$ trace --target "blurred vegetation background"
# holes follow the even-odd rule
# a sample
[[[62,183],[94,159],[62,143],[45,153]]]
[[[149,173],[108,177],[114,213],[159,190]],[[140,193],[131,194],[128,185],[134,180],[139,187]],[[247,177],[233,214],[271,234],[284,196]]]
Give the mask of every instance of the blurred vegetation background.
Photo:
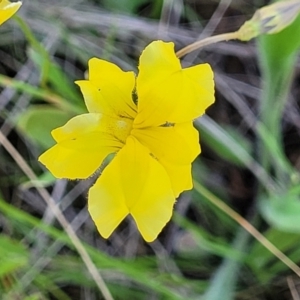
[[[83,98],[73,80],[83,79],[89,58],[98,57],[114,62],[125,70],[137,70],[138,58],[143,48],[150,42],[157,39],[175,42],[177,50],[198,39],[213,35],[237,30],[256,10],[269,2],[260,0],[239,1],[221,0],[93,0],[25,0],[17,16],[0,27],[0,130],[7,139],[1,137],[0,164],[0,300],[34,300],[55,299],[60,300],[105,299],[99,289],[99,282],[92,277],[66,230],[57,221],[51,208],[43,200],[41,190],[50,194],[80,240],[102,277],[114,299],[192,299],[217,300],[300,299],[300,279],[293,270],[278,258],[283,251],[294,263],[300,263],[300,206],[299,197],[300,113],[299,109],[300,89],[300,18],[281,33],[246,43],[234,41],[216,44],[190,54],[182,59],[183,67],[208,61],[215,71],[216,89],[216,103],[194,124],[200,130],[202,153],[194,163],[193,172],[195,184],[194,190],[182,194],[176,204],[173,218],[156,241],[148,245],[143,241],[131,220],[126,220],[109,240],[101,239],[86,209],[87,190],[96,178],[80,181],[57,180],[36,160],[42,151],[54,144],[49,131],[63,124],[74,115],[85,112]],[[24,172],[27,163],[38,178],[30,178]],[[266,241],[254,231],[250,223],[267,239]],[[16,148],[16,153],[9,146],[10,142]],[[228,210],[229,205],[237,214]]]

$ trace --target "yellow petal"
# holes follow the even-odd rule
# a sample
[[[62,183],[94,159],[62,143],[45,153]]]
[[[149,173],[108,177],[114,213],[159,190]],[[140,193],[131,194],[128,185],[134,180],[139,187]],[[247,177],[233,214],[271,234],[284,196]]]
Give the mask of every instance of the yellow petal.
[[[149,150],[137,141],[134,137],[130,136],[127,140],[126,145],[118,154],[118,159],[120,159],[120,177],[125,197],[126,203],[131,215],[134,219],[141,234],[146,241],[150,242],[154,240],[172,216],[173,207],[175,200],[170,181],[168,176],[165,170],[155,158],[154,159]]]
[[[88,203],[88,209],[93,220],[99,232],[104,238],[108,238],[125,217],[130,213],[126,205],[121,183],[120,185],[119,174],[121,172],[118,161],[115,157],[112,162],[106,167],[102,174],[93,187],[89,190]]]
[[[95,114],[84,114],[74,117],[68,121],[65,125],[55,129],[51,132],[52,136],[56,142],[61,142],[65,140],[76,139],[78,136],[83,135],[90,132],[99,131],[99,127],[102,129],[100,125],[100,120],[104,118],[101,116],[103,115],[94,113]]]
[[[160,162],[167,172],[171,182],[173,191],[176,199],[183,191],[190,190],[193,188],[193,183],[191,169],[191,164],[181,165],[171,163],[165,160],[161,160],[158,162]]]
[[[177,164],[189,164],[200,154],[199,135],[197,130],[193,126],[192,122],[188,122],[184,123],[176,124],[164,127],[151,127],[140,129],[134,129],[131,131],[131,135],[135,136],[139,141],[142,144],[148,147],[153,155],[159,160],[165,160]]]
[[[149,148],[151,152],[158,160],[165,169],[170,179],[175,197],[178,197],[181,192],[192,189],[191,162],[200,154],[199,133],[193,126],[192,122],[176,124],[174,126],[162,127],[153,127],[141,129],[133,129],[131,132],[141,143]]]
[[[18,1],[19,2],[14,2],[12,3],[7,0],[1,0],[0,3],[0,25],[10,18],[14,14],[15,14],[22,4],[22,2]]]
[[[166,172],[162,166],[151,156],[149,150],[140,144],[135,138],[130,136],[127,140],[126,144],[117,154],[113,160],[106,168],[96,183],[91,189],[89,203],[92,199],[89,209],[100,233],[103,237],[108,237],[125,216],[130,213],[134,219],[140,232],[145,240],[149,242],[154,240],[171,217],[175,199],[172,190],[170,181]],[[95,210],[97,215],[93,216]]]
[[[130,132],[132,127],[132,120],[125,118],[119,118],[119,119],[111,117],[97,113],[90,113],[88,114],[83,114],[75,117],[68,121],[65,125],[54,130],[51,133],[56,142],[60,142],[66,140],[72,140],[76,139],[80,136],[93,132],[100,132],[107,135],[108,138],[114,139],[119,141],[125,144],[126,139]]]
[[[141,128],[152,126],[160,126],[167,122],[172,123],[178,123],[191,121],[204,113],[207,107],[214,102],[214,91],[213,72],[208,64],[197,65],[186,69],[181,68],[179,60],[175,55],[173,43],[165,43],[161,41],[157,41],[150,44],[143,52],[140,58],[139,73],[137,80],[138,106],[138,114],[134,122],[136,127]]]
[[[47,167],[56,178],[64,178],[75,179],[80,178],[84,179],[92,175],[99,167],[108,154],[118,151],[123,145],[123,143],[111,135],[106,132],[106,125],[105,118],[99,114],[85,114],[73,118],[64,126],[53,131],[53,135],[58,143],[40,156],[38,160]]]
[[[133,72],[124,72],[117,66],[112,63],[96,58],[92,58],[89,62],[89,80],[76,81],[75,83],[79,85],[83,94],[88,111],[91,112],[101,113],[115,117],[119,117],[121,116],[132,119],[136,116],[136,105],[132,99],[132,95],[135,85],[135,76]]]

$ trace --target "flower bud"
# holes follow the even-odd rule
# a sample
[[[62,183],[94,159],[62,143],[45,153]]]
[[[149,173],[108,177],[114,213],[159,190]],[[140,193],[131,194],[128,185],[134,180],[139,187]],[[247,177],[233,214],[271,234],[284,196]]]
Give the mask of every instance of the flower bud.
[[[247,41],[262,34],[274,34],[279,32],[284,29],[288,26],[295,20],[298,15],[300,11],[300,0],[287,0],[283,1],[280,1],[270,5],[264,7],[256,11],[252,18],[244,23],[238,31],[239,39],[243,41]]]

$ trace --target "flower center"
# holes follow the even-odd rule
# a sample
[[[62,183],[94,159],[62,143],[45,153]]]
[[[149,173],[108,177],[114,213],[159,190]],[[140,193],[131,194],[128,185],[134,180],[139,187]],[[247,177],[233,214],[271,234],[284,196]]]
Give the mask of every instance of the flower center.
[[[132,128],[133,121],[134,120],[126,117],[122,117],[119,119],[112,119],[112,121],[109,125],[109,130],[110,132],[114,137],[115,138],[125,144],[126,140],[130,133]]]

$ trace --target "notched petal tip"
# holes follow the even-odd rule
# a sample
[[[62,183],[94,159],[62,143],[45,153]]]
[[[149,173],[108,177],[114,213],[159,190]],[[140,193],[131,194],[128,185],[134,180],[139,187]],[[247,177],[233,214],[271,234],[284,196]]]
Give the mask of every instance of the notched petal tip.
[[[126,146],[122,152],[120,157],[122,168],[127,170],[126,175],[123,171],[121,175],[122,180],[122,184],[127,205],[132,216],[136,223],[139,230],[145,241],[150,242],[157,238],[158,235],[169,221],[172,215],[175,199],[170,180],[168,175],[163,166],[154,158],[150,155],[150,151],[139,142],[135,137],[131,136],[127,140]]]
[[[93,161],[80,161],[80,153],[75,150],[69,149],[57,144],[39,156],[38,161],[40,162],[57,178],[61,179],[65,178],[74,180],[77,179],[85,179],[92,175],[96,171],[100,164],[96,165]]]
[[[75,82],[80,88],[84,98],[88,111],[102,113],[116,118],[123,114],[133,119],[136,115],[137,108],[132,98],[132,94],[135,87],[135,74],[131,71],[124,71],[116,65],[110,62],[96,58],[91,58],[89,62],[88,80],[81,80]]]
[[[92,175],[98,169],[105,158],[111,153],[117,152],[123,145],[105,132],[107,132],[107,126],[106,118],[98,114],[93,114],[82,114],[71,119],[63,126],[53,130],[52,134],[55,139],[57,144],[41,155],[39,159],[51,172],[56,178],[84,179]]]
[[[138,114],[134,122],[136,128],[144,128],[154,126],[160,126],[166,122],[175,123],[181,123],[191,121],[200,116],[205,112],[206,108],[214,102],[214,88],[213,73],[211,68],[208,64],[198,65],[184,69],[181,68],[180,62],[175,53],[173,43],[153,42],[143,52],[140,59],[139,74],[137,80],[137,92],[139,97],[138,106]]]
[[[88,199],[88,208],[91,216],[101,236],[108,239],[112,233],[122,221],[129,213],[128,207],[127,207],[119,177],[121,172],[119,159],[114,158],[108,166],[104,170],[102,174],[96,182],[94,186],[90,189]]]
[[[115,229],[129,213],[137,224],[138,229],[145,241],[150,242],[155,240],[166,224],[171,218],[175,199],[169,178],[164,168],[160,165],[158,161],[151,156],[149,150],[138,142],[135,138],[130,136],[127,140],[126,144],[118,153],[109,165],[105,169],[95,185],[90,189],[89,196],[89,210],[99,232],[104,238],[108,238]]]

